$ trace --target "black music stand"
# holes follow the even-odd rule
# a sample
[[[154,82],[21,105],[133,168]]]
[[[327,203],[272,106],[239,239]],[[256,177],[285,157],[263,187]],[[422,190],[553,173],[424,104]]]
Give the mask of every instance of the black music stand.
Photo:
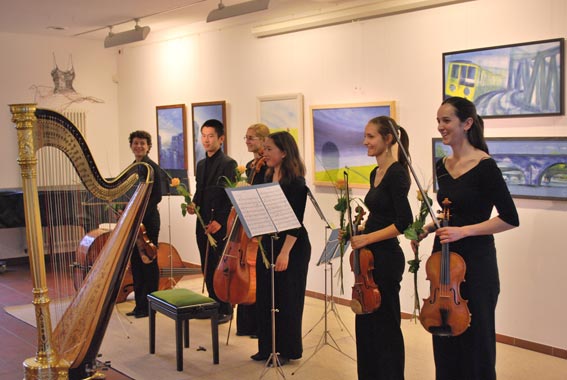
[[[312,332],[319,323],[324,322],[324,330],[323,334],[320,338],[314,351],[306,360],[302,362],[292,374],[293,375],[298,371],[325,346],[329,346],[354,361],[356,360],[344,352],[333,337],[328,327],[328,313],[333,312],[339,326],[347,331],[350,337],[354,340],[353,336],[340,316],[334,300],[332,275],[333,277],[333,271],[332,260],[336,258],[340,257],[340,244],[338,238],[339,229],[332,229],[330,235],[327,240],[328,231],[330,227],[328,224],[325,228],[325,234],[326,244],[317,265],[324,264],[325,272],[324,289],[325,293],[324,298],[324,312],[320,319],[315,324],[303,337],[304,338]],[[310,198],[314,203],[316,209],[321,210],[316,203],[315,199],[311,194]],[[330,286],[330,295],[328,292],[328,282],[329,272],[331,277]],[[350,243],[346,242],[344,247],[345,251]],[[326,221],[323,215],[322,219]],[[320,213],[320,216],[324,214]]]
[[[232,203],[246,233],[249,238],[262,235],[271,235],[271,254],[270,261],[271,283],[271,326],[272,350],[260,378],[264,377],[271,367],[276,370],[276,375],[285,379],[285,374],[282,369],[276,349],[276,334],[275,313],[279,311],[275,304],[275,290],[274,286],[275,276],[274,248],[274,240],[278,239],[277,233],[291,229],[302,227],[278,183],[265,184],[225,189]]]

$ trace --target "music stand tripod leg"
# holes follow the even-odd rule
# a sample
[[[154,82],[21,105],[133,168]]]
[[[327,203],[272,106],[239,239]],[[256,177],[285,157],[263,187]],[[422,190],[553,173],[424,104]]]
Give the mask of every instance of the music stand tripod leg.
[[[275,313],[280,311],[275,307],[275,273],[274,250],[274,240],[277,240],[279,237],[274,233],[271,237],[271,257],[270,261],[271,291],[271,327],[272,347],[272,351],[270,355],[265,364],[265,366],[260,378],[261,379],[266,375],[270,368],[276,369],[276,374],[284,379],[285,379],[285,374],[282,369],[276,349],[276,334]]]

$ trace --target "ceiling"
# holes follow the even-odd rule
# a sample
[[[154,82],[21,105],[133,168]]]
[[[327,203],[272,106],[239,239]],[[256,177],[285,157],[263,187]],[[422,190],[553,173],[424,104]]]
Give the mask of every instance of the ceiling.
[[[178,30],[178,28],[190,28],[194,31],[222,27],[239,23],[251,23],[255,26],[276,21],[278,25],[291,23],[301,19],[306,28],[321,26],[320,19],[326,19],[328,25],[374,17],[377,17],[376,7],[381,9],[381,16],[475,0],[270,0],[268,9],[207,24],[205,20],[210,11],[217,9],[220,2],[226,7],[243,3],[250,0],[16,0],[0,0],[0,33],[28,34],[102,40],[108,35],[110,25],[114,33],[133,29],[135,24],[134,19],[139,19],[140,26],[150,26],[153,37],[158,32]],[[279,33],[289,32],[288,25],[284,25]],[[254,35],[260,36],[260,32],[252,30]]]
[[[134,18],[140,18],[140,26],[150,25],[152,32],[160,31],[191,24],[204,23],[209,12],[217,7],[220,0],[24,0],[12,1],[4,0],[0,2],[0,32],[23,34],[34,34],[93,39],[103,39],[109,32],[108,26],[114,25],[113,32],[118,32],[130,29],[134,26]],[[343,6],[347,3],[362,3],[358,0],[271,0],[267,10],[232,18],[237,19],[247,18],[247,21],[287,17],[295,15],[302,15]],[[248,0],[222,0],[225,6],[241,3]],[[374,0],[375,3],[387,0]]]

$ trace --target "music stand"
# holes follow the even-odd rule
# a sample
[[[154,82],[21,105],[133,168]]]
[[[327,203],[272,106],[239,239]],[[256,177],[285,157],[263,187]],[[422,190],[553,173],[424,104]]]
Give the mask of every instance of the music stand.
[[[282,369],[276,349],[276,334],[275,313],[279,311],[275,306],[275,283],[274,240],[278,239],[277,233],[296,228],[302,227],[278,183],[265,184],[225,189],[248,237],[271,235],[271,256],[270,260],[271,284],[271,326],[272,350],[260,378],[261,379],[265,376],[270,368],[274,368],[277,375],[285,379],[285,375]]]
[[[331,227],[325,226],[325,237],[326,243],[317,265],[325,264],[325,309],[321,317],[302,338],[304,338],[312,332],[319,323],[324,322],[324,331],[312,354],[299,365],[296,370],[291,373],[293,376],[298,371],[325,346],[333,348],[351,360],[357,361],[342,350],[337,342],[333,337],[328,327],[328,315],[332,311],[338,324],[343,327],[354,341],[354,338],[344,322],[341,318],[334,299],[333,290],[333,282],[331,277],[331,294],[327,294],[327,287],[329,272],[333,277],[333,265],[332,260],[340,256],[339,229],[331,230],[331,234],[327,240],[327,232]],[[345,251],[349,244],[345,243]],[[315,197],[310,199],[314,201]]]

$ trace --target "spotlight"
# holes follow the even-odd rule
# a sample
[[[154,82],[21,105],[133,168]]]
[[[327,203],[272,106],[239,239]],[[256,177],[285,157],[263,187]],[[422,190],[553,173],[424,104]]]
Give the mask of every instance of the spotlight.
[[[207,17],[206,22],[210,22],[233,17],[242,15],[267,9],[269,4],[269,0],[253,0],[233,5],[228,6],[224,6],[221,0],[219,1],[218,8],[210,12]]]
[[[136,24],[134,29],[128,31],[117,33],[112,33],[112,27],[111,27],[108,35],[104,41],[104,47],[107,48],[139,41],[145,40],[150,31],[150,27],[146,26],[142,27],[138,25],[138,19],[135,20]]]

